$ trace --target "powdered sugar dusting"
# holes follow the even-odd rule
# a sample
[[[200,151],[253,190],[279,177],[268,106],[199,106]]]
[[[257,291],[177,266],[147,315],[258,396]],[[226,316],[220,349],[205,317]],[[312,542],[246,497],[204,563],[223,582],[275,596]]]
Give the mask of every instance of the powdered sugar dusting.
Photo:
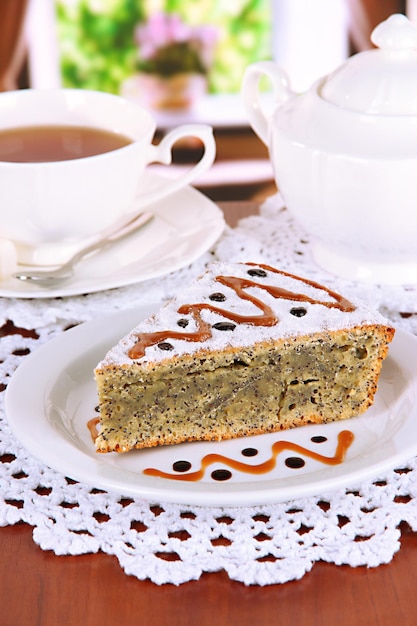
[[[386,324],[386,320],[377,312],[372,310],[361,302],[350,300],[355,307],[353,311],[345,311],[338,308],[330,308],[324,304],[298,301],[297,294],[301,294],[311,299],[325,303],[335,303],[335,299],[323,289],[309,284],[301,279],[266,269],[266,276],[247,275],[249,271],[261,266],[242,263],[218,263],[213,265],[192,285],[166,304],[157,314],[141,322],[111,350],[97,367],[128,364],[132,362],[128,355],[129,350],[135,345],[139,334],[170,330],[177,334],[182,330],[177,321],[186,319],[188,323],[184,331],[188,334],[198,331],[192,315],[179,314],[178,309],[185,304],[209,304],[219,309],[246,316],[262,315],[261,309],[253,303],[238,296],[234,289],[217,281],[217,276],[248,278],[259,286],[245,288],[245,293],[263,302],[272,309],[278,321],[274,326],[259,326],[247,323],[237,323],[233,330],[222,330],[212,329],[212,337],[206,341],[189,341],[177,338],[168,340],[171,348],[169,352],[163,350],[157,345],[147,347],[144,356],[135,361],[143,365],[169,360],[185,354],[193,354],[207,349],[219,351],[229,348],[249,347],[256,343],[294,336],[306,335],[327,330],[335,330],[346,329],[361,325]],[[212,326],[220,322],[228,322],[228,318],[220,313],[202,309],[201,318]],[[286,299],[274,297],[261,287],[264,285],[278,287],[294,294]],[[211,301],[210,296],[215,293],[222,295],[223,301]],[[290,311],[302,307],[302,316],[296,316]]]

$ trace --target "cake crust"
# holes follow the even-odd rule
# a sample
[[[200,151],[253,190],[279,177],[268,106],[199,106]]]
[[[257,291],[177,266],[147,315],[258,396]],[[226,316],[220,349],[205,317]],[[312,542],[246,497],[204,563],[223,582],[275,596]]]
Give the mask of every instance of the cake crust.
[[[361,414],[373,403],[381,367],[395,330],[379,314],[316,283],[281,271],[266,265],[242,264],[216,264],[187,291],[171,301],[155,315],[140,324],[111,350],[95,370],[100,406],[100,431],[95,443],[98,452],[124,452],[132,449],[200,440],[218,440],[277,431],[310,423],[324,423]]]

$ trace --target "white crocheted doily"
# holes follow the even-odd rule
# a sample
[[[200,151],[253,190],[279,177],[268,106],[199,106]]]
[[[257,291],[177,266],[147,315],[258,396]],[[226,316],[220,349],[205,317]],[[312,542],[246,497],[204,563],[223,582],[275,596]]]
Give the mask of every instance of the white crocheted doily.
[[[375,479],[330,493],[273,505],[233,508],[197,507],[145,501],[103,491],[69,479],[34,459],[15,439],[11,432],[4,413],[4,393],[0,393],[0,525],[10,525],[22,521],[33,526],[33,539],[44,550],[73,555],[100,551],[116,555],[125,573],[160,584],[167,583],[180,584],[200,577],[202,573],[224,569],[232,579],[248,584],[266,585],[301,578],[319,560],[340,564],[375,566],[389,562],[400,547],[400,523],[405,522],[417,532],[417,465],[414,457],[401,467]],[[273,196],[261,207],[260,215],[243,219],[235,229],[227,229],[217,244],[190,266],[157,280],[85,296],[44,300],[0,299],[0,325],[8,332],[1,338],[0,389],[4,391],[11,376],[26,355],[70,326],[112,311],[162,300],[174,294],[180,286],[194,278],[213,260],[262,261],[325,283],[346,294],[354,293],[378,308],[396,325],[417,335],[417,288],[360,285],[335,278],[315,266],[307,237],[291,219],[278,196]]]

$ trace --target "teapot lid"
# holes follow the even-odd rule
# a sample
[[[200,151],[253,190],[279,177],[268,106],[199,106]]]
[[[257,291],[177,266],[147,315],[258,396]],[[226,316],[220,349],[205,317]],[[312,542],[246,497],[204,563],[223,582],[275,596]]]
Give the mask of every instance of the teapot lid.
[[[357,54],[352,57],[326,78],[320,90],[321,97],[328,101],[341,107],[352,111],[378,115],[417,115],[417,29],[403,14],[394,14],[375,28],[371,35],[371,41],[378,48]]]

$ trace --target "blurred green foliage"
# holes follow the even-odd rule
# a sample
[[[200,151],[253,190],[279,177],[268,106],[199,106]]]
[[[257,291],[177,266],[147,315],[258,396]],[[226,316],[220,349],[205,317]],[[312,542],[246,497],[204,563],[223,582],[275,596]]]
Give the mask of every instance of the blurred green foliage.
[[[218,28],[219,36],[212,67],[208,77],[210,92],[229,93],[239,92],[244,69],[250,62],[271,57],[271,0],[56,0],[56,7],[62,78],[64,87],[79,87],[119,93],[122,82],[136,72],[139,51],[134,36],[135,27],[145,20],[153,9],[181,15],[184,20],[191,24],[212,24]]]

